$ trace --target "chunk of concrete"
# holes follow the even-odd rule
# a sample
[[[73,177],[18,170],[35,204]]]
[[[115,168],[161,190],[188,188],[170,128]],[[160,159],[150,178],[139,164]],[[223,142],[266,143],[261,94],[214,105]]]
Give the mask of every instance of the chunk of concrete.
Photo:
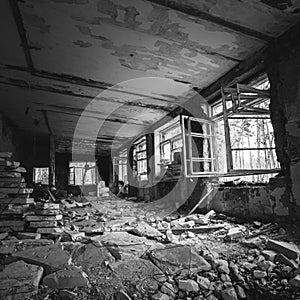
[[[23,299],[27,297],[31,297],[36,294],[38,290],[38,286],[43,274],[43,268],[39,266],[28,264],[23,261],[17,261],[6,266],[0,274],[0,299],[13,300],[19,299]]]
[[[139,257],[145,253],[149,248],[149,246],[154,243],[148,240],[144,237],[140,237],[130,234],[126,232],[106,232],[102,235],[90,238],[95,242],[99,243],[99,245],[106,246],[109,251],[113,254],[115,258],[120,259],[132,259],[136,257]]]
[[[260,270],[254,270],[253,272],[253,276],[258,279],[259,279],[263,278],[267,276],[267,272]]]
[[[294,269],[298,269],[298,265],[294,260],[290,259],[289,259],[285,256],[281,254],[277,254],[274,260],[274,262],[278,262],[282,264],[286,265]]]
[[[234,228],[230,228],[227,234],[227,237],[232,240],[238,239],[243,237],[243,234],[240,228],[238,227],[232,227]]]
[[[41,239],[41,235],[40,233],[30,232],[19,232],[18,234],[17,232],[17,237],[20,239]]]
[[[12,254],[13,257],[19,259],[24,260],[25,262],[43,267],[46,275],[59,270],[64,269],[70,265],[71,259],[69,255],[62,249],[62,245],[60,243],[52,245],[39,247],[17,252]]]
[[[291,286],[299,288],[300,286],[300,275],[297,275],[289,281],[289,285],[291,285]]]
[[[173,298],[175,298],[176,291],[173,285],[169,282],[165,282],[162,286],[161,288],[161,292],[168,295],[169,296]]]
[[[157,293],[153,295],[152,295],[151,299],[154,300],[169,300],[171,299],[169,295],[168,297],[168,295],[161,292],[159,292]]]
[[[158,268],[151,262],[145,259],[137,258],[138,259],[127,260],[114,263],[110,264],[110,266],[114,273],[120,278],[121,282],[126,283],[130,282],[134,286],[140,285],[140,288],[144,288],[146,291],[149,287],[152,290],[158,290],[159,286],[159,283],[164,283],[167,279],[163,272]]]
[[[29,239],[19,240],[15,239],[17,240],[5,240],[1,241],[0,246],[0,254],[12,254],[16,252],[38,247],[52,245],[54,242],[52,240],[44,239]]]
[[[266,260],[270,260],[270,261],[274,262],[274,260],[277,254],[278,253],[272,250],[263,250],[262,253],[263,257],[264,256]]]
[[[199,290],[199,286],[196,281],[192,280],[193,279],[189,279],[187,280],[179,280],[178,285],[179,289],[188,292],[198,292]]]
[[[135,228],[131,231],[135,234],[139,236],[144,236],[150,238],[162,237],[163,235],[162,233],[153,227],[149,225],[145,222],[140,222],[134,227]]]
[[[234,287],[229,287],[227,288],[221,292],[222,298],[224,300],[238,300],[238,298],[235,290]]]
[[[197,282],[200,288],[203,289],[208,290],[210,286],[211,283],[209,279],[202,276],[197,276]]]
[[[101,245],[98,248],[96,245],[89,243],[91,244],[84,245],[78,248],[75,252],[73,256],[73,261],[77,266],[81,266],[84,270],[88,270],[93,267],[99,265],[97,266],[101,265],[106,262],[110,263],[115,261],[114,257],[111,254],[106,248]]]
[[[150,259],[161,269],[165,271],[170,274],[175,273],[183,269],[189,269],[193,272],[205,271],[209,271],[211,269],[211,265],[202,257],[193,251],[190,247],[185,245],[184,246],[176,246],[153,250],[150,254]]]
[[[74,267],[70,267],[70,268],[58,271],[50,274],[44,277],[43,281],[43,285],[50,287],[54,289],[68,289],[68,288],[72,289],[76,287],[85,287],[89,285],[87,275],[78,268]]]
[[[267,248],[268,249],[273,250],[282,254],[289,258],[296,260],[297,260],[300,254],[300,251],[298,247],[294,244],[289,243],[281,241],[277,241],[275,240],[269,239],[266,246]]]

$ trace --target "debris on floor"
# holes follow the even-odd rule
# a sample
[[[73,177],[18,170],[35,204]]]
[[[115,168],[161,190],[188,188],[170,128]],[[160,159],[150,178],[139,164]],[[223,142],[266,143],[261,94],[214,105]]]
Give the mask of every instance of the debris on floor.
[[[15,188],[22,182],[22,197],[17,193],[1,193],[1,206],[3,211],[20,209],[17,214],[1,213],[1,222],[14,222],[12,228],[5,223],[1,223],[0,246],[0,299],[23,299],[28,296],[37,299],[171,299],[213,300],[218,299],[228,300],[241,299],[295,299],[300,297],[300,289],[299,249],[297,245],[289,242],[288,230],[274,223],[246,222],[211,211],[206,214],[193,214],[185,216],[175,213],[162,218],[155,213],[154,204],[151,209],[143,203],[118,198],[111,194],[99,198],[74,196],[65,197],[51,196],[47,193],[32,193],[40,196],[31,199],[20,174],[10,180],[1,181],[0,189]],[[0,177],[4,170],[7,177],[19,167],[18,163],[11,162],[8,154],[0,159],[1,168]],[[3,206],[12,199],[13,206]],[[22,222],[22,226],[16,226],[17,222]]]

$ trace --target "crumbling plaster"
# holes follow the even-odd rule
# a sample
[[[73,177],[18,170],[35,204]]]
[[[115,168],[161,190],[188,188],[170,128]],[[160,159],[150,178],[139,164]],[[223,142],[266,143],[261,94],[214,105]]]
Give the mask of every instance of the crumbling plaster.
[[[271,103],[270,105],[271,117],[274,129],[277,155],[283,169],[282,175],[285,177],[285,190],[282,201],[287,208],[288,206],[290,216],[299,221],[300,203],[300,111],[300,46],[299,25],[297,30],[292,31],[289,36],[289,40],[282,40],[277,46],[270,50],[270,55],[267,64],[269,78],[271,85]]]

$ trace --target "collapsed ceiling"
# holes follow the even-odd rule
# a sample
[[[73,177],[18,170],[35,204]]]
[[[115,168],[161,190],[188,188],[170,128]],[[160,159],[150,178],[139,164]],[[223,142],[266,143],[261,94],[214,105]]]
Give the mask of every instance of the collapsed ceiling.
[[[216,0],[199,1],[195,0],[44,0],[6,0],[0,2],[0,28],[2,39],[0,54],[0,109],[17,125],[24,130],[33,134],[45,135],[52,134],[65,144],[75,135],[77,139],[96,140],[105,148],[110,148],[113,139],[115,148],[136,136],[170,112],[194,96],[196,92],[205,90],[233,69],[241,66],[258,55],[272,42],[300,20],[300,1]]]

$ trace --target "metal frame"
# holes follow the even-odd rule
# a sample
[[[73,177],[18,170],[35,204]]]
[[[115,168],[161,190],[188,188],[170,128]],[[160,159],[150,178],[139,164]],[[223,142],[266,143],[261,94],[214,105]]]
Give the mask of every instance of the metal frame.
[[[134,156],[137,163],[137,169],[136,169],[138,177],[140,175],[147,175],[148,171],[147,160],[147,141],[145,136],[144,136],[134,143]],[[140,161],[146,161],[146,171],[144,172],[139,172],[139,168],[138,166]],[[143,150],[137,150],[138,148],[141,144],[145,144],[146,148]],[[138,154],[140,154],[141,153],[145,153],[145,158],[138,159]]]
[[[275,149],[274,147],[232,148],[230,134],[229,119],[270,119],[270,114],[269,110],[256,107],[254,106],[267,101],[270,97],[269,90],[263,90],[237,83],[234,88],[227,88],[221,87],[222,102],[223,110],[222,112],[214,116],[214,120],[221,120],[223,117],[224,126],[226,149],[227,172],[232,175],[241,174],[260,174],[275,173],[281,170],[279,169],[257,169],[249,170],[239,169],[234,169],[233,164],[232,151],[257,150],[271,150]],[[228,108],[227,103],[231,101],[231,107]]]
[[[76,184],[76,174],[75,170],[77,169],[81,169],[84,172],[84,171],[85,167],[70,166],[72,162],[73,163],[75,162],[70,161],[69,164],[69,173],[68,184],[71,185],[78,185],[82,186],[95,185],[97,184],[97,173],[96,171],[97,165],[95,161],[95,166],[89,167],[88,171],[92,170],[94,173],[94,182],[90,184],[86,184],[85,182],[78,184]],[[73,175],[72,182],[74,183],[71,183],[71,176],[70,178],[71,173],[71,169],[73,169],[74,170]],[[87,166],[87,163],[94,163],[94,162],[90,162],[80,161],[76,163],[85,163]],[[82,174],[82,180],[84,177],[84,173]]]
[[[182,129],[183,143],[183,150],[184,170],[186,178],[197,177],[212,177],[210,176],[216,177],[219,175],[216,169],[215,141],[214,126],[215,122],[209,120],[182,115],[181,118]],[[209,146],[210,158],[193,157],[192,150],[192,137],[198,137],[209,140]],[[204,134],[191,131],[191,121],[198,122],[202,124],[205,124],[209,126],[209,134]],[[208,171],[198,172],[193,171],[193,162],[207,162],[211,163],[211,167],[212,171]],[[187,120],[187,124],[188,126],[187,131],[184,126],[185,120]],[[186,151],[186,144],[188,148],[188,157]],[[189,163],[189,170],[187,167]]]

